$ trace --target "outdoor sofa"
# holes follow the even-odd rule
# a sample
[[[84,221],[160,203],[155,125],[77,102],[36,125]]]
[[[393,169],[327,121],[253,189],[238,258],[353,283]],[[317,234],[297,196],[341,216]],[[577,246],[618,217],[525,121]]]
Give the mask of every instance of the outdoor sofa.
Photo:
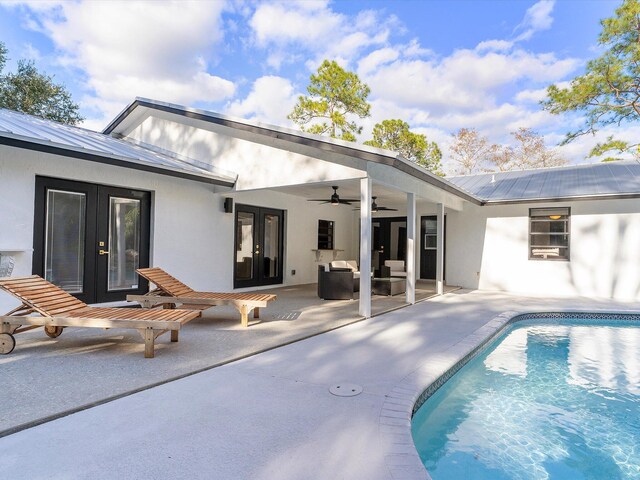
[[[327,300],[333,300],[354,299],[354,293],[359,291],[359,272],[354,267],[355,262],[350,265],[345,263],[349,261],[336,261],[331,264],[320,264],[318,267],[318,297]],[[343,264],[337,262],[346,262]]]

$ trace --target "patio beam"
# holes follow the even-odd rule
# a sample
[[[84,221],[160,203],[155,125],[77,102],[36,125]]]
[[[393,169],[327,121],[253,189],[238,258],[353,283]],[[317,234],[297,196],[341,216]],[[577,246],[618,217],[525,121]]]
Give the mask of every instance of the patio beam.
[[[444,292],[444,206],[442,203],[438,203],[436,207],[437,208],[436,223],[437,234],[436,243],[437,248],[436,251],[436,291],[438,295],[442,295]]]
[[[372,182],[370,177],[360,179],[360,281],[359,304],[359,314],[366,318],[371,316],[371,232],[372,227],[371,210]]]
[[[407,191],[407,217],[406,221],[407,227],[406,266],[406,302],[409,304],[415,304],[415,289],[416,277],[415,254],[416,218],[416,203],[415,194]]]

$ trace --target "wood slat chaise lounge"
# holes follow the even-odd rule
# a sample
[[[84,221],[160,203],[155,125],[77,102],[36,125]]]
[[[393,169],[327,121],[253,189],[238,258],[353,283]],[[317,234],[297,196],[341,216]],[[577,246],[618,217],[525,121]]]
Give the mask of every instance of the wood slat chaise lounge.
[[[178,332],[182,325],[200,316],[201,312],[192,310],[158,309],[148,310],[137,308],[111,308],[91,307],[37,275],[12,278],[0,280],[0,288],[18,298],[23,303],[0,318],[0,354],[10,354],[15,346],[14,334],[43,326],[47,335],[54,338],[60,335],[64,327],[119,328],[131,328],[139,331],[145,341],[145,358],[153,358],[155,339],[170,330],[172,342],[178,342]],[[42,316],[31,316],[35,313]]]
[[[170,275],[159,267],[137,269],[138,274],[157,287],[145,295],[131,295],[127,296],[128,301],[139,301],[145,309],[160,304],[167,304],[173,307],[179,306],[184,309],[204,310],[213,306],[226,305],[232,305],[236,307],[241,315],[241,323],[243,327],[248,327],[248,314],[253,310],[254,318],[259,318],[259,309],[267,306],[268,302],[275,300],[277,296],[273,294],[197,292]]]

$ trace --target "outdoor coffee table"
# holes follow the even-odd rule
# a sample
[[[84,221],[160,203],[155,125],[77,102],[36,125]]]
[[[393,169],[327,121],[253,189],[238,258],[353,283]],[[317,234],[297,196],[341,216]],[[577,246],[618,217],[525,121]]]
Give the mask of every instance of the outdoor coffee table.
[[[390,278],[372,278],[372,293],[376,295],[385,295],[390,296],[399,294],[405,292],[406,286],[406,279],[402,278],[388,277]]]

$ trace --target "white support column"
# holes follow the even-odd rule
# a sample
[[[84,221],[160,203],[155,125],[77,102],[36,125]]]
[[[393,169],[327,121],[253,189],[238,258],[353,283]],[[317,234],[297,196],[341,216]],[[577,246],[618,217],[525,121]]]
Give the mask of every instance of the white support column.
[[[436,255],[436,290],[438,295],[442,295],[444,292],[444,205],[441,203],[437,203],[437,216],[436,220],[437,236],[436,242],[437,246]]]
[[[407,228],[406,265],[406,302],[409,304],[415,304],[416,267],[415,263],[416,215],[416,205],[415,194],[408,192],[407,195]]]
[[[371,250],[372,234],[371,203],[372,185],[371,178],[362,178],[360,184],[360,267],[359,265],[360,275],[359,310],[360,315],[367,318],[371,316]]]

